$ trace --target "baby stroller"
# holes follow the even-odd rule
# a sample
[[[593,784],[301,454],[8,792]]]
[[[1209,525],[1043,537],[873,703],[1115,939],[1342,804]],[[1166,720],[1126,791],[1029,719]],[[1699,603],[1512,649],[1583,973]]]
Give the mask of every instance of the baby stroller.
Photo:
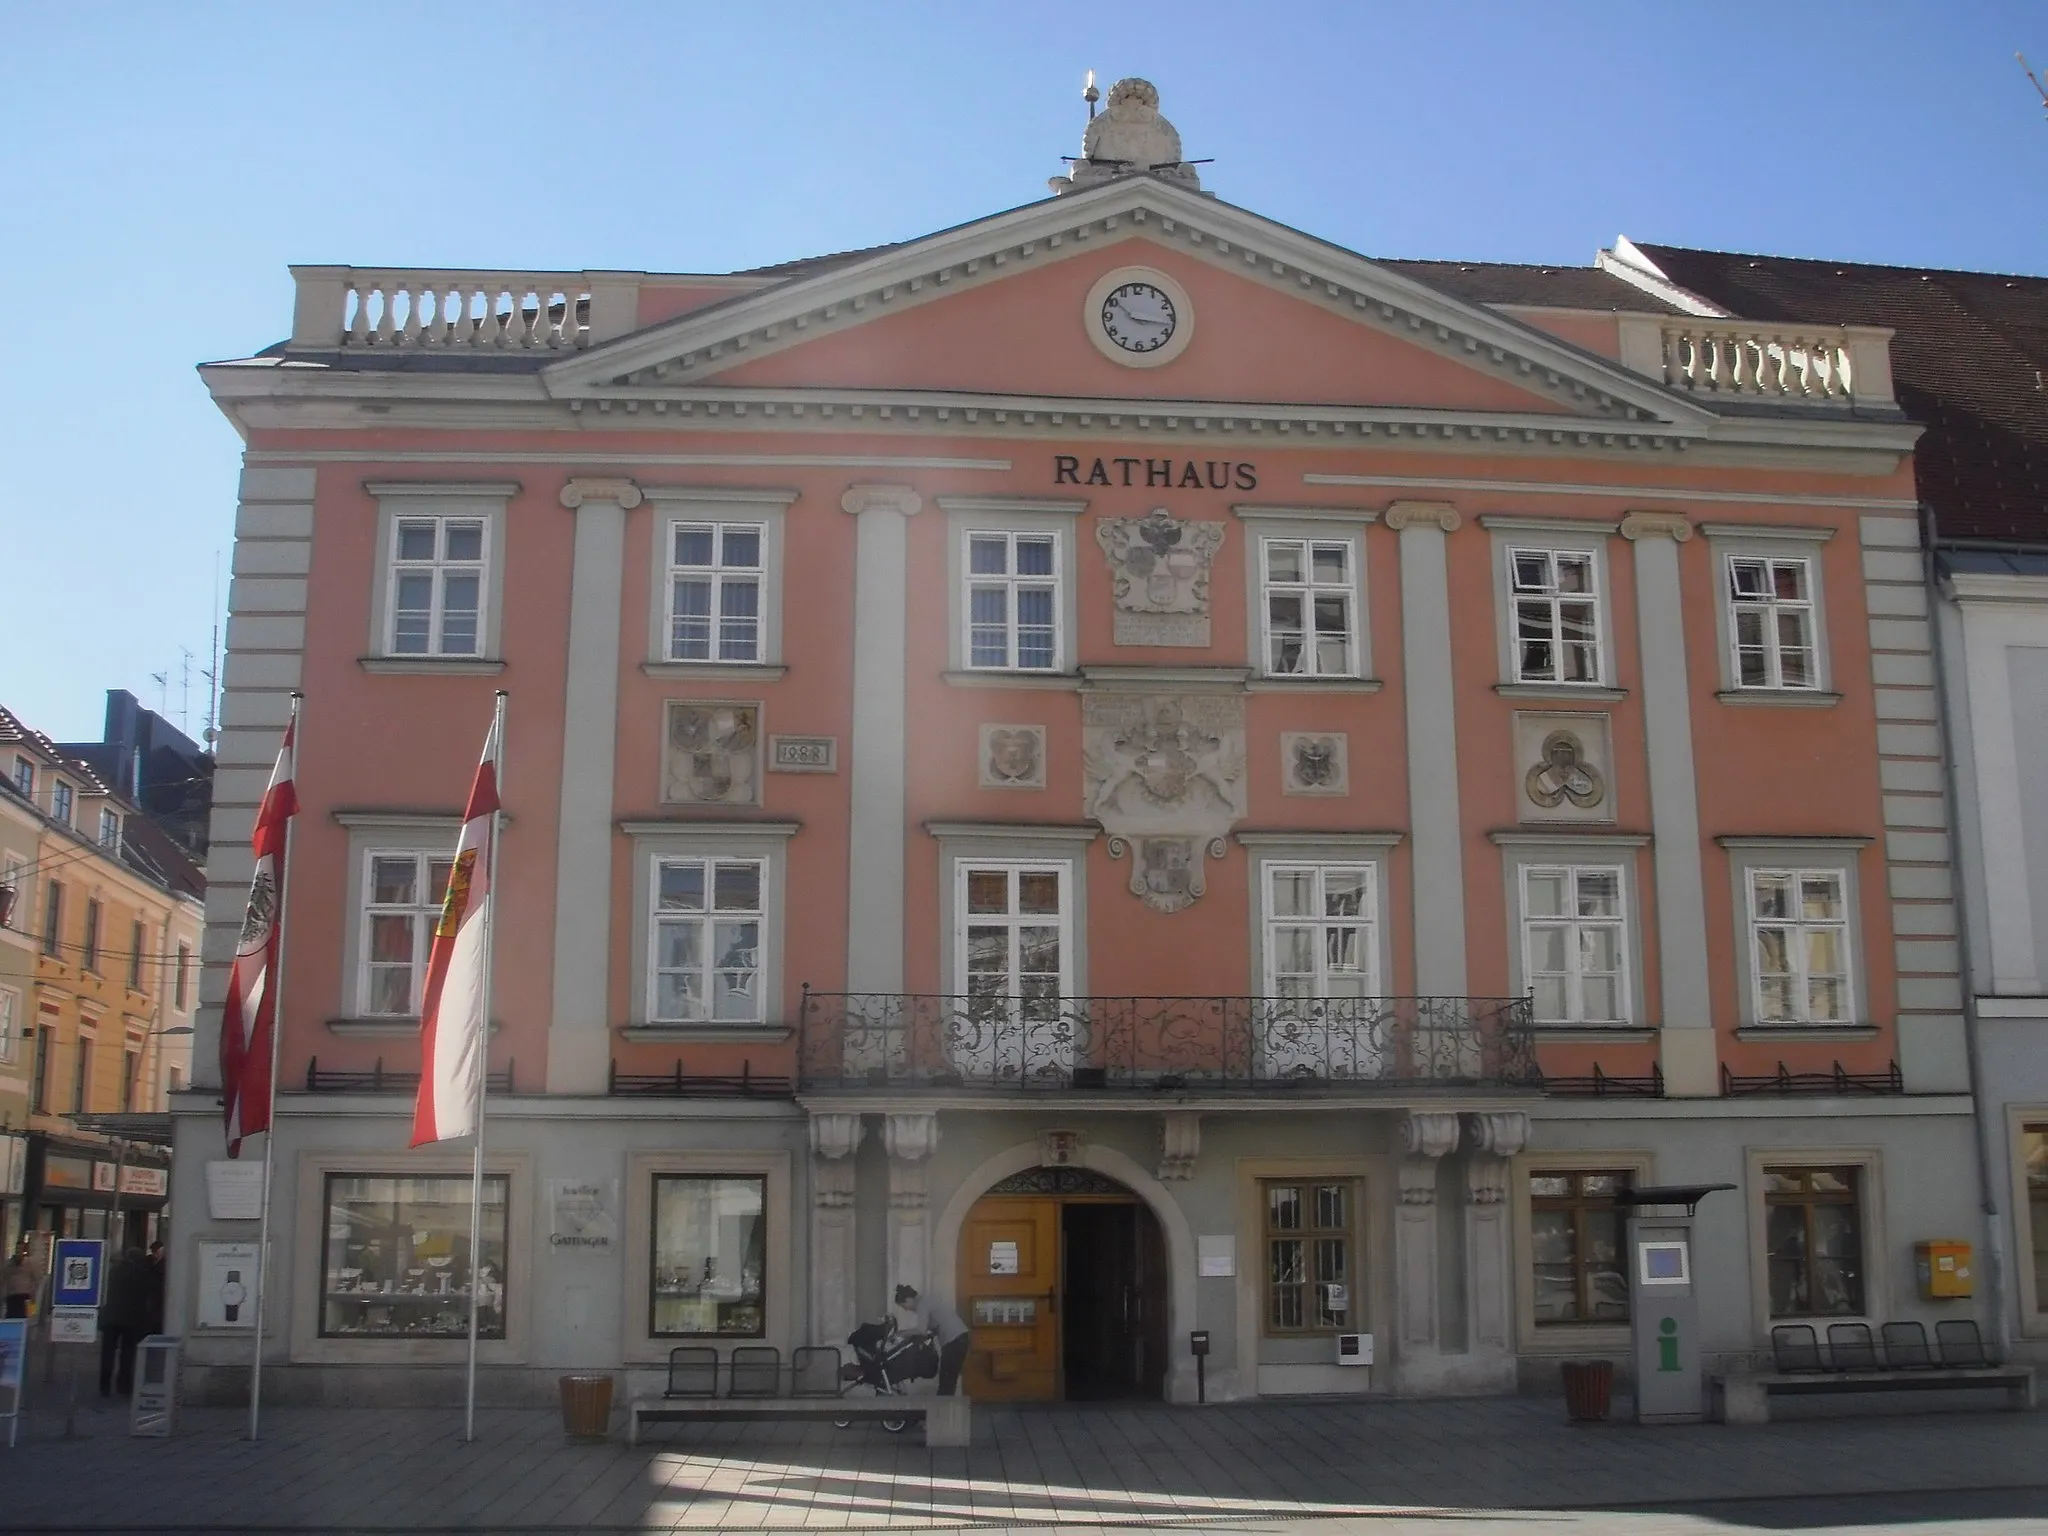
[[[893,1317],[860,1325],[847,1337],[856,1359],[841,1366],[842,1395],[863,1386],[879,1397],[906,1395],[911,1381],[938,1376],[938,1349],[929,1333],[906,1333],[899,1331]],[[904,1431],[909,1418],[882,1418],[883,1429],[892,1434]],[[850,1420],[835,1420],[837,1427],[846,1428]]]

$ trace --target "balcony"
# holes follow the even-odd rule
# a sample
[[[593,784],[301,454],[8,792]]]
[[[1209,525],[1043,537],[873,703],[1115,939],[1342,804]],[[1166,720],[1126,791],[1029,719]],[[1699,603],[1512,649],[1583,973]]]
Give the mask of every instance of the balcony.
[[[1052,1093],[1097,1090],[1172,1093],[1221,1093],[1284,1090],[1361,1093],[1410,1088],[1539,1088],[1530,1003],[1526,998],[1419,997],[1309,1000],[1260,997],[988,997],[945,995],[815,993],[806,989],[800,1012],[798,1070],[802,1089],[941,1089]]]

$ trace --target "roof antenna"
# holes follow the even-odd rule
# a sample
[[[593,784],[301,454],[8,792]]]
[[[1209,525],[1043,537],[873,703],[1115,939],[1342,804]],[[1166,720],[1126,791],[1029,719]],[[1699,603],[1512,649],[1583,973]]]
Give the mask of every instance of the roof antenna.
[[[1089,118],[1092,122],[1096,114],[1100,93],[1097,87],[1095,72],[1092,68],[1086,71],[1083,98],[1087,105]]]
[[[2023,53],[2016,52],[2015,56],[2021,64],[2031,83],[2041,96],[2044,112],[2048,112],[2048,72],[2038,74],[2032,69]]]

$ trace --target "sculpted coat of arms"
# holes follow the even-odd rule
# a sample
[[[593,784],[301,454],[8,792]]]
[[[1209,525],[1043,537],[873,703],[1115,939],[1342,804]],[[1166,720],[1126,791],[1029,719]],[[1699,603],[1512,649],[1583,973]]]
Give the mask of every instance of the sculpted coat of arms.
[[[1115,644],[1207,647],[1210,643],[1210,569],[1224,538],[1224,523],[1176,520],[1165,508],[1157,508],[1143,518],[1110,518],[1099,521],[1095,534],[1108,560],[1113,584]]]
[[[673,803],[756,804],[758,797],[759,769],[759,707],[751,704],[711,703],[696,704],[671,701],[668,707],[664,748],[663,800]]]
[[[1245,813],[1245,734],[1243,697],[1239,695],[1173,696],[1107,693],[1083,695],[1085,813],[1106,828],[1112,857],[1132,856],[1131,891],[1156,911],[1175,912],[1188,906],[1205,892],[1205,859],[1223,857],[1227,831]]]

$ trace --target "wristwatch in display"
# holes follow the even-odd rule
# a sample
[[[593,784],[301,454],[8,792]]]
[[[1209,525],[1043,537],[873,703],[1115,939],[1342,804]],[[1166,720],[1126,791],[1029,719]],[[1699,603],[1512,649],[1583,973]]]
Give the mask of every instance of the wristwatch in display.
[[[230,1323],[237,1322],[242,1304],[247,1298],[247,1290],[243,1284],[240,1270],[232,1269],[227,1272],[226,1279],[220,1290],[220,1295],[223,1305],[224,1320]]]

